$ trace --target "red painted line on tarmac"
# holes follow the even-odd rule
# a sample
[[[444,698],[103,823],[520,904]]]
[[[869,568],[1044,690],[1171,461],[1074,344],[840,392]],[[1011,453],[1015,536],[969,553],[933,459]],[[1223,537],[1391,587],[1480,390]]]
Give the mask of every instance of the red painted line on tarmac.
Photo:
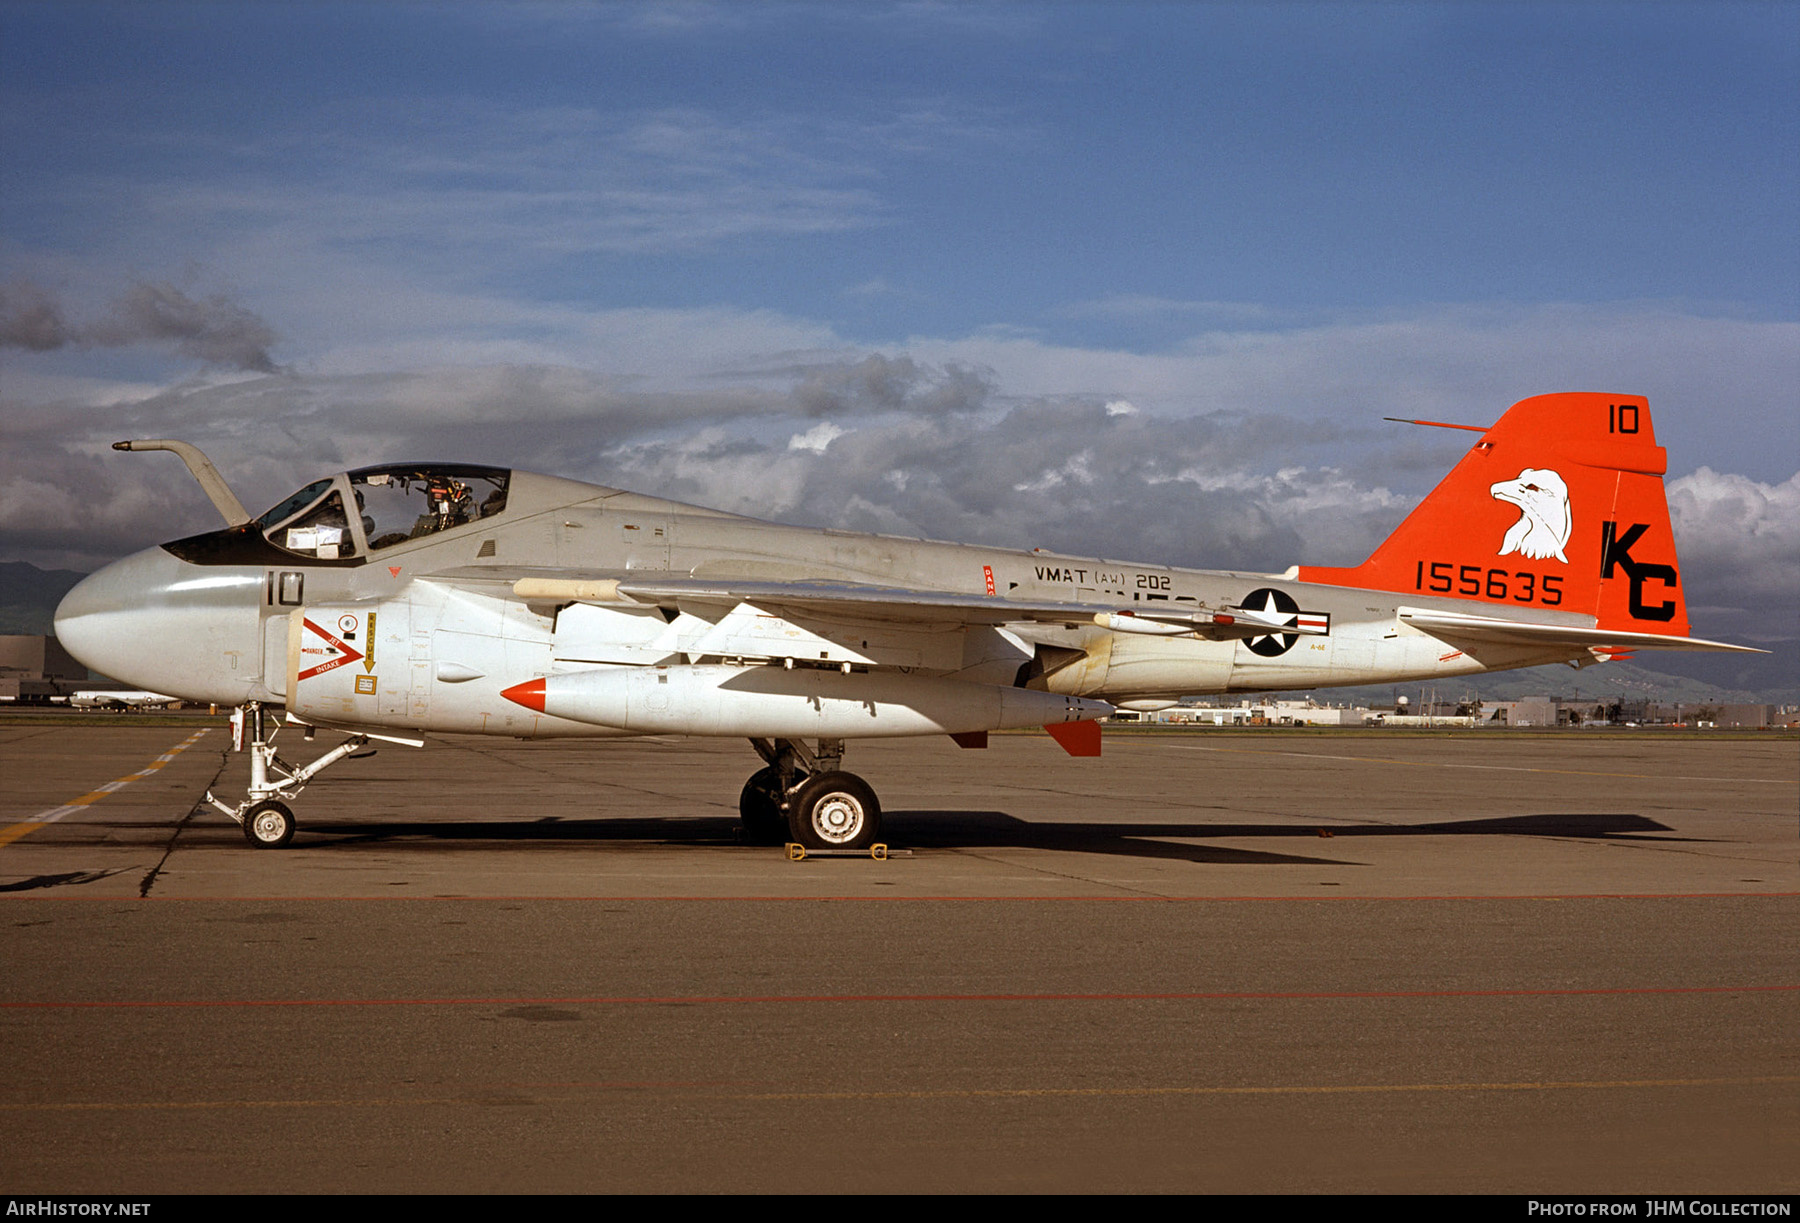
[[[1490,901],[1655,900],[1772,898],[1787,899],[1800,898],[1800,891],[1763,892],[1507,894],[1432,894],[1377,896],[1335,893],[1304,895],[1147,896],[1143,895],[929,895],[913,896],[877,894],[695,895],[548,895],[526,894],[409,896],[388,894],[368,895],[311,895],[155,896],[137,899],[149,904],[316,902],[446,903],[455,902],[503,903],[638,902],[722,903],[869,902],[896,903],[1092,902],[1133,903],[1212,903]],[[127,898],[70,894],[33,895],[34,902],[115,903]]]
[[[1147,1001],[1260,1000],[1386,1000],[1390,999],[1711,995],[1731,993],[1783,993],[1800,991],[1797,984],[1529,989],[1361,991],[1244,991],[859,994],[831,995],[703,995],[353,999],[253,999],[14,1001],[0,1002],[0,1009],[180,1009],[298,1007],[518,1006],[525,1005],[815,1004],[822,1003]]]

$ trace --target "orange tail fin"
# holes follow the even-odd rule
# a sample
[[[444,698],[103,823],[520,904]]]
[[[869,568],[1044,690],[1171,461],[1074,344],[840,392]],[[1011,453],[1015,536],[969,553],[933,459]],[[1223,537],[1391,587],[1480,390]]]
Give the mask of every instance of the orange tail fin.
[[[1580,612],[1597,616],[1596,627],[1683,636],[1690,632],[1662,480],[1667,452],[1655,443],[1650,411],[1644,398],[1593,393],[1564,393],[1527,398],[1511,407],[1365,563],[1353,568],[1301,567],[1298,577],[1305,581],[1431,597],[1450,597],[1513,607]]]

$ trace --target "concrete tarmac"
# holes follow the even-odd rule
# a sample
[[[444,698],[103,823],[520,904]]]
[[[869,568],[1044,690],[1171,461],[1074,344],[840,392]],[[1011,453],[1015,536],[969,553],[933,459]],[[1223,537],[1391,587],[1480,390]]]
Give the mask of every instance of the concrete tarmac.
[[[0,1026],[13,1062],[0,1082],[0,1192],[307,1191],[1270,1191],[1792,1193],[1800,1186],[1800,746],[1793,737],[1711,738],[1699,734],[1109,733],[1101,760],[1069,760],[1043,735],[995,735],[987,752],[931,740],[853,744],[846,760],[883,798],[887,839],[912,857],[794,861],[735,841],[737,789],[759,762],[737,741],[526,743],[451,737],[337,765],[296,802],[302,830],[288,851],[253,850],[230,820],[194,807],[207,786],[241,794],[248,767],[217,724],[0,725]],[[338,741],[324,734],[280,746],[300,762]]]

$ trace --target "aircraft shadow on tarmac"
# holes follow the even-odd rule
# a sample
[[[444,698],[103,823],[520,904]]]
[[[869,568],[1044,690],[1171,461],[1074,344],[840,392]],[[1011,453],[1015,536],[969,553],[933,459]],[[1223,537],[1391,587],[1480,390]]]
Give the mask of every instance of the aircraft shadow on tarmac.
[[[1315,840],[1399,836],[1521,836],[1619,840],[1689,841],[1658,821],[1630,813],[1555,813],[1421,823],[1272,824],[1268,823],[1110,822],[1033,822],[993,810],[900,810],[885,813],[886,840],[897,849],[978,849],[1029,848],[1218,864],[1265,865],[1292,864],[1357,865],[1343,858],[1200,844],[1193,841],[1255,838]],[[319,820],[304,824],[296,849],[403,843],[409,848],[466,847],[483,841],[517,845],[565,846],[576,843],[706,848],[738,844],[737,820],[724,815],[691,818],[633,817],[530,821],[462,820],[388,822]]]
[[[0,884],[0,893],[22,892],[56,887],[85,884],[99,881],[121,873],[130,868],[117,868],[110,870],[86,870],[34,876]]]

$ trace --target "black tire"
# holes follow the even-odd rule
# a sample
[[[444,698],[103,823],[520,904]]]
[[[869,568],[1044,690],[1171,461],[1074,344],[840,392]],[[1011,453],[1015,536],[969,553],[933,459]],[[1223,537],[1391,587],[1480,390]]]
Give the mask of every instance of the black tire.
[[[844,772],[823,772],[807,779],[790,798],[788,812],[789,831],[793,840],[808,849],[867,849],[879,840],[881,817],[879,804],[873,791],[859,776]]]
[[[296,823],[291,810],[279,801],[269,800],[254,805],[244,814],[243,831],[250,844],[259,848],[279,848],[287,846],[295,835]]]
[[[788,819],[782,808],[782,794],[778,772],[771,767],[757,771],[746,783],[740,795],[739,808],[745,842],[750,844],[769,845],[782,844],[788,833]]]

